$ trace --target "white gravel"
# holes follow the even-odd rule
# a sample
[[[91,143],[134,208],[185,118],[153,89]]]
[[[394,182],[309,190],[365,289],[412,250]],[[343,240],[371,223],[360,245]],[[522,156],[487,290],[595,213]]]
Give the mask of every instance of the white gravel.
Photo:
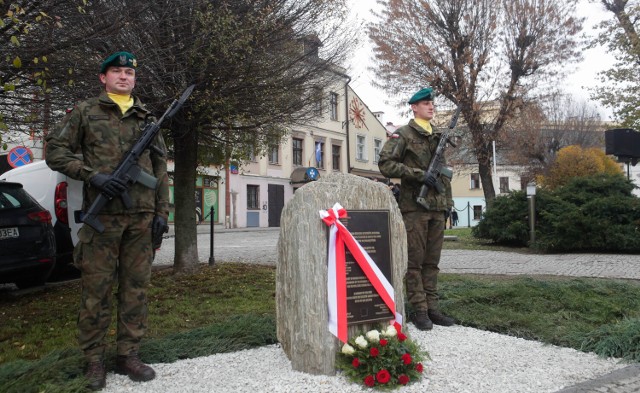
[[[398,392],[435,393],[496,393],[555,392],[564,387],[595,378],[626,365],[617,359],[604,359],[595,355],[461,326],[447,327],[436,326],[429,332],[420,332],[409,323],[408,328],[409,336],[429,352],[431,359],[425,363],[425,371],[422,380],[397,390]],[[249,350],[179,361],[171,364],[154,364],[157,375],[155,380],[144,383],[133,382],[125,376],[110,373],[107,377],[107,388],[102,392],[147,392],[151,393],[170,392],[216,392],[225,393],[248,392],[252,393],[265,392],[273,393],[286,392],[371,392],[375,390],[353,384],[341,377],[319,376],[293,371],[290,362],[279,346],[273,345]]]

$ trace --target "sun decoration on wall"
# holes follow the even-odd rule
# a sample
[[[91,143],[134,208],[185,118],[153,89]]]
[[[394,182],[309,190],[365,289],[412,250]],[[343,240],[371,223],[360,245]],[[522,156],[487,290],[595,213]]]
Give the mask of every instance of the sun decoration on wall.
[[[353,123],[356,128],[363,128],[363,126],[368,129],[365,122],[365,109],[363,105],[357,97],[353,97],[350,103],[349,108],[350,119]]]

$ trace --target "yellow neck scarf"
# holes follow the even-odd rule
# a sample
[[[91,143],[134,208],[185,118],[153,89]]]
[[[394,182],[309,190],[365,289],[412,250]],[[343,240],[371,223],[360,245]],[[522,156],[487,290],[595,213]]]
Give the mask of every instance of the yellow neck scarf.
[[[107,93],[110,99],[116,103],[119,107],[123,115],[124,114],[133,106],[134,99],[129,95],[123,95],[112,93]]]
[[[430,134],[432,133],[432,128],[430,122],[428,121],[430,120],[414,118],[415,122],[422,128]]]

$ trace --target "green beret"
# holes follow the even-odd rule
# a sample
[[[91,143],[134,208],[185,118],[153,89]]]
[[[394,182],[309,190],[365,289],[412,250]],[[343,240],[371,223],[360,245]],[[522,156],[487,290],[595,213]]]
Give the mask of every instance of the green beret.
[[[422,100],[433,101],[435,95],[432,88],[423,88],[417,92],[412,96],[408,102],[408,104],[414,104]]]
[[[104,60],[105,61],[101,64],[100,73],[104,74],[109,66],[135,68],[137,67],[137,61],[134,55],[128,52],[121,51],[114,53]]]

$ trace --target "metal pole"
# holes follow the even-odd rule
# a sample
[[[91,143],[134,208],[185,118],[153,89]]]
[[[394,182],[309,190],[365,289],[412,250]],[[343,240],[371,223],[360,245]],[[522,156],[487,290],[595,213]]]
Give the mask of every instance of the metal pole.
[[[530,231],[530,246],[532,246],[535,242],[535,195],[532,195],[528,198],[530,199],[529,203],[530,209],[529,213]]]
[[[214,253],[214,215],[215,209],[214,211],[214,206],[211,206],[210,217],[210,255],[208,263],[211,267],[215,264]]]
[[[629,181],[630,179],[630,162],[627,162],[627,177]]]
[[[468,202],[467,207],[468,222],[468,226],[469,228],[471,227],[470,222],[471,218],[470,220],[470,202]]]

